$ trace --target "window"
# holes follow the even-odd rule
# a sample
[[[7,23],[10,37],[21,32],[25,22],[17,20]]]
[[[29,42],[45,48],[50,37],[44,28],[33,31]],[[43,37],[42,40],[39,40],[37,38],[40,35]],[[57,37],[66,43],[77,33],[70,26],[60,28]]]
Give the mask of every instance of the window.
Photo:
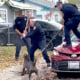
[[[28,15],[29,14],[33,16],[37,15],[36,14],[36,10],[30,10],[32,9],[29,10],[28,8],[26,11],[25,9],[25,14],[23,15]]]
[[[23,10],[22,12],[22,16],[23,15],[31,17],[29,16],[35,16],[36,14],[36,10],[26,9],[28,10]],[[15,19],[18,15],[18,11],[17,13],[18,10],[14,10],[14,21]]]
[[[7,9],[0,9],[0,18],[2,21],[2,22],[6,22],[4,23],[8,22],[7,11]],[[0,22],[1,22],[1,21],[0,21]]]

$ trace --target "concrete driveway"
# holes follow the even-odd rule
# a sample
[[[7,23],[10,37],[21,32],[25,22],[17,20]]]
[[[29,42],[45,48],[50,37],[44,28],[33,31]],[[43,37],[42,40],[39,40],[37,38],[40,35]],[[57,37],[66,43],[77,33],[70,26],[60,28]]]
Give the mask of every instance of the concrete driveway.
[[[6,69],[1,72],[0,73],[0,80],[29,80],[28,75],[29,74],[27,74],[23,76],[21,76],[22,67],[24,66],[20,65],[15,65],[17,66],[12,66]],[[36,66],[38,70],[39,76],[40,77],[44,75],[49,72],[50,72],[50,69],[47,69],[45,61],[44,61],[42,57],[41,59],[37,60]],[[36,75],[34,74],[32,74],[31,80],[35,80]]]

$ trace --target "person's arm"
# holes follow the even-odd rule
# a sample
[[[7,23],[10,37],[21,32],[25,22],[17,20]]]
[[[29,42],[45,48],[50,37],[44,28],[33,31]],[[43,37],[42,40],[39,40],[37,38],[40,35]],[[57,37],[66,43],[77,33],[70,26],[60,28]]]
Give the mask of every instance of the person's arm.
[[[18,35],[22,36],[22,34],[17,28],[17,17],[14,23],[13,27],[15,31]]]
[[[33,31],[29,32],[26,37],[31,37],[35,35],[39,30],[39,27],[34,26],[34,27]]]
[[[63,10],[64,17],[63,15],[64,21],[65,24],[69,19],[70,12],[69,8],[65,8],[64,12]]]
[[[22,34],[18,29],[15,29],[15,31],[18,35],[23,36],[23,32]]]
[[[67,6],[66,8],[65,6],[64,13],[64,17],[65,23],[69,20],[70,20],[73,15],[74,13],[75,15],[75,8],[72,6]]]
[[[39,23],[35,23],[35,24],[32,31],[28,33],[26,37],[31,37],[35,35],[36,33],[37,35],[37,31],[38,33],[41,29],[40,30],[41,27]]]

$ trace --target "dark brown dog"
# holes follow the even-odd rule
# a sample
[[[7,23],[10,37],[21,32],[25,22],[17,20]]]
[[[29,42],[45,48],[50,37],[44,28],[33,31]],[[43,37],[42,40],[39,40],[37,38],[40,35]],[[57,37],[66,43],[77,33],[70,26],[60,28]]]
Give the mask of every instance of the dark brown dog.
[[[27,72],[29,74],[29,80],[30,78],[32,73],[36,73],[36,75],[38,75],[38,71],[35,65],[36,65],[36,61],[37,61],[36,59],[34,63],[32,63],[28,55],[24,55],[24,62],[22,74],[21,73],[22,76],[26,74]],[[27,71],[26,70],[27,68]]]

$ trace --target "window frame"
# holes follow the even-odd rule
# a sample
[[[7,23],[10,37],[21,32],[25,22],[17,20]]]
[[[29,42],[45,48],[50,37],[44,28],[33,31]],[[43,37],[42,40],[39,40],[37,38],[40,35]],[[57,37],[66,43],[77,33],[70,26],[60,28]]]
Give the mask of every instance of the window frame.
[[[1,8],[0,7],[0,12],[1,10],[4,11],[5,9],[5,16],[6,14],[5,20],[6,18],[5,23],[8,23],[8,13],[7,9]],[[4,20],[3,17],[2,19]]]

